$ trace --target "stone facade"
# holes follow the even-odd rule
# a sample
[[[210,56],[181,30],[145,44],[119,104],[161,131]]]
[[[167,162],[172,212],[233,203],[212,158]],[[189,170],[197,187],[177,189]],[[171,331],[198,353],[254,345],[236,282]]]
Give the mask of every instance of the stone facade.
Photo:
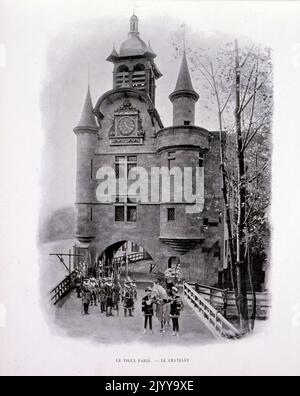
[[[155,79],[162,77],[154,61],[156,55],[150,46],[145,44],[139,37],[137,17],[133,16],[130,21],[129,38],[122,44],[119,54],[114,48],[107,60],[114,64],[113,89],[103,94],[93,109],[89,89],[78,126],[74,128],[77,139],[76,227],[75,234],[78,241],[88,249],[93,263],[97,256],[108,250],[115,252],[126,241],[132,241],[145,249],[157,264],[157,268],[162,272],[166,269],[171,258],[178,257],[186,279],[195,280],[208,285],[216,285],[226,257],[223,250],[224,238],[224,225],[220,170],[219,165],[219,134],[194,125],[195,107],[198,96],[192,86],[185,53],[183,57],[175,90],[169,96],[173,104],[173,126],[164,128],[155,105]],[[170,167],[170,160],[172,165],[180,168],[202,166],[204,170],[204,202],[200,213],[186,213],[186,202],[154,202],[140,203],[124,202],[100,203],[97,199],[96,192],[99,181],[97,175],[98,170],[104,166],[115,169],[123,157],[150,172],[153,167]]]

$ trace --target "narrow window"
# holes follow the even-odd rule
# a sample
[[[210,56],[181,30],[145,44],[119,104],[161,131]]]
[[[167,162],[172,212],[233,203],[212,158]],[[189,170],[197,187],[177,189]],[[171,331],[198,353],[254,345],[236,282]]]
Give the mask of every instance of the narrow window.
[[[115,166],[115,171],[116,179],[119,179],[120,177],[120,168],[118,163],[116,163]]]
[[[167,215],[168,221],[175,221],[175,208],[168,208],[167,211]]]
[[[129,175],[130,168],[131,169],[137,167],[137,157],[135,156],[128,156],[127,159],[127,175]]]
[[[115,159],[115,169],[116,179],[119,179],[120,177],[120,169],[122,169],[122,166],[124,171],[125,156],[116,156]]]
[[[168,155],[168,168],[169,170],[173,168],[175,164],[175,152],[169,152]]]
[[[132,252],[139,252],[139,245],[135,244],[137,243],[132,242]]]
[[[90,221],[93,221],[93,209],[91,206],[90,211]]]
[[[93,159],[91,159],[90,168],[90,178],[93,179]]]
[[[203,158],[203,157],[201,153],[199,153],[199,156],[198,167],[201,168],[203,167],[203,161],[204,163]]]
[[[219,212],[219,223],[222,224],[222,212]]]
[[[127,221],[130,222],[136,222],[137,214],[136,206],[127,206]]]
[[[203,218],[203,225],[208,226],[209,224],[209,219],[207,218]]]
[[[124,221],[125,219],[124,212],[125,214],[124,207],[125,206],[115,206],[115,221]]]

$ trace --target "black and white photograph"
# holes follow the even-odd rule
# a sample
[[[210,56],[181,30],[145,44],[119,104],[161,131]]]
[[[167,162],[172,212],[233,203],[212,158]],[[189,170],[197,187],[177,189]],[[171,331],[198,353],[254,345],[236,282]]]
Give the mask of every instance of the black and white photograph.
[[[1,112],[4,121],[1,133],[1,161],[4,184],[1,194],[0,337],[0,374],[19,375],[258,375],[299,375],[300,329],[298,194],[297,171],[299,167],[297,116],[299,100],[300,34],[297,18],[300,8],[299,2],[195,1],[93,1],[14,1],[1,1],[0,56]]]

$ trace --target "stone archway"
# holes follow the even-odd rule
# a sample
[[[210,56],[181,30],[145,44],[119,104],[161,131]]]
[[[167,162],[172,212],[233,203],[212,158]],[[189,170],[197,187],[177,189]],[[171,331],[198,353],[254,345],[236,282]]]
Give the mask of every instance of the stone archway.
[[[128,277],[146,281],[152,280],[157,277],[156,273],[157,269],[156,264],[152,256],[146,248],[142,245],[130,240],[123,240],[123,239],[109,245],[104,248],[100,249],[96,253],[95,265],[102,268],[103,276],[111,276],[116,273],[122,278],[128,278]],[[99,268],[94,270],[99,276]]]

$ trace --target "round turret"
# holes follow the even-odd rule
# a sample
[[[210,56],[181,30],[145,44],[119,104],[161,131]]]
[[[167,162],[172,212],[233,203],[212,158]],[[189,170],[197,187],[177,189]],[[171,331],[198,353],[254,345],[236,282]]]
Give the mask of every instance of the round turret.
[[[91,176],[92,174],[92,165],[94,150],[97,140],[97,134],[99,127],[93,112],[93,108],[89,86],[88,88],[86,98],[78,125],[73,129],[77,137],[77,155],[76,190],[76,211],[75,234],[77,238],[80,242],[90,242],[94,236],[93,224],[87,220],[90,218],[92,207],[94,200],[95,182]]]
[[[195,104],[199,98],[199,96],[193,88],[189,71],[185,52],[184,52],[175,90],[171,93],[169,97],[173,105],[173,126],[182,125],[194,125],[195,119]]]

